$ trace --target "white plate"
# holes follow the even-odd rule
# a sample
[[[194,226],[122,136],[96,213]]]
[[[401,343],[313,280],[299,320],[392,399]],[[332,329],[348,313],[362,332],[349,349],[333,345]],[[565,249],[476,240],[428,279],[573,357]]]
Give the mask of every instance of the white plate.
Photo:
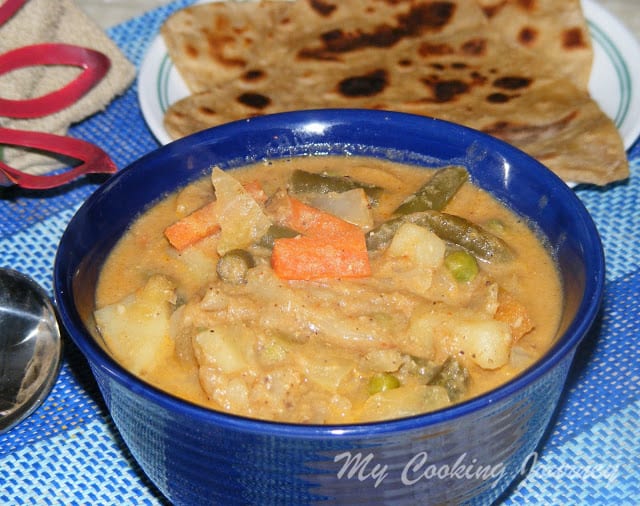
[[[615,123],[620,132],[627,150],[631,147],[640,133],[640,50],[640,46],[637,40],[621,22],[602,7],[594,0],[581,0],[593,41],[594,51],[593,68],[589,85],[590,93],[604,111]],[[189,90],[169,58],[166,47],[161,36],[157,36],[151,45],[141,65],[138,80],[138,95],[142,113],[149,127],[160,143],[165,144],[172,140],[163,126],[163,117],[169,105],[188,95]]]

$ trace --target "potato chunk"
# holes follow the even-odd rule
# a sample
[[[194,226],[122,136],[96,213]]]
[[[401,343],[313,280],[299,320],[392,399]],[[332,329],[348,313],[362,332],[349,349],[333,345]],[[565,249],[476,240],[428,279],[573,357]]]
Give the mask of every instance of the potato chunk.
[[[387,250],[387,254],[396,257],[407,257],[417,266],[423,268],[435,268],[439,266],[443,263],[446,245],[437,235],[425,228],[411,223],[405,223],[398,230],[394,236]]]
[[[473,321],[463,321],[455,326],[455,337],[461,349],[471,360],[484,369],[496,369],[508,363],[510,355],[512,341],[511,332],[508,324],[494,320],[477,320]]]
[[[214,329],[205,330],[196,335],[193,342],[195,353],[200,366],[205,366],[215,367],[224,373],[231,373],[238,372],[248,367],[249,363],[244,351],[242,335],[247,332],[243,326],[233,325],[219,325]]]
[[[173,284],[165,276],[157,275],[150,278],[144,287],[135,293],[118,302],[96,310],[94,314],[97,326],[114,358],[135,374],[142,375],[163,362],[173,354],[174,349],[173,342],[169,336],[169,322],[175,299],[175,290]]]

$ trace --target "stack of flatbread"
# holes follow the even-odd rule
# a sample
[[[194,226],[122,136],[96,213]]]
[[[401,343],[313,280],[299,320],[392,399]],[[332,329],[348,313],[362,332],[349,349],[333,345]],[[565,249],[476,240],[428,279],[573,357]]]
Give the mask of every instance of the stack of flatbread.
[[[218,2],[196,5],[177,12],[166,21],[161,32],[172,60],[192,94],[169,107],[165,116],[165,128],[174,139],[221,123],[264,114],[301,109],[351,107],[400,111],[440,118],[472,127],[500,138],[531,154],[567,181],[604,184],[629,177],[626,152],[616,127],[590,96],[587,89],[593,53],[587,26],[578,0],[457,0],[435,1],[395,0],[265,0],[257,2]]]

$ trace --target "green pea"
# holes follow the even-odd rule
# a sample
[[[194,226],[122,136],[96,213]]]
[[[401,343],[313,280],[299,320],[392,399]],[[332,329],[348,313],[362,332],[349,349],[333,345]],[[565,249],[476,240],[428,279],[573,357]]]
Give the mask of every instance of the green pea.
[[[368,388],[369,394],[373,395],[374,394],[397,388],[400,386],[400,382],[397,377],[389,373],[378,373],[371,377],[369,383]]]
[[[246,277],[249,270],[255,266],[255,262],[252,256],[248,251],[240,249],[233,249],[223,255],[218,261],[216,265],[216,271],[220,279],[225,282],[238,285],[246,283]]]
[[[456,250],[446,255],[444,261],[445,267],[450,271],[456,281],[461,282],[468,282],[473,280],[478,273],[479,268],[475,257],[465,250]]]

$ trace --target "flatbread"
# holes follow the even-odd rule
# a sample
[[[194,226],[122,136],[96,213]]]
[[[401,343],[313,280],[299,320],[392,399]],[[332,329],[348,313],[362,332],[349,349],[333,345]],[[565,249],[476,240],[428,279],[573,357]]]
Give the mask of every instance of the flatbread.
[[[540,160],[567,181],[603,184],[628,177],[628,166],[624,147],[613,122],[604,115],[585,89],[583,79],[572,72],[558,75],[558,61],[569,57],[541,59],[540,48],[521,48],[492,26],[501,14],[496,9],[489,18],[479,0],[455,0],[439,2],[343,0],[335,5],[311,0],[299,0],[293,3],[279,2],[202,4],[178,12],[164,27],[165,38],[172,41],[171,57],[195,93],[171,106],[165,116],[165,128],[174,139],[216,125],[243,118],[289,110],[350,107],[400,111],[446,119],[475,128],[510,142]],[[210,26],[216,26],[215,36],[208,36]],[[207,50],[206,39],[217,52]]]

